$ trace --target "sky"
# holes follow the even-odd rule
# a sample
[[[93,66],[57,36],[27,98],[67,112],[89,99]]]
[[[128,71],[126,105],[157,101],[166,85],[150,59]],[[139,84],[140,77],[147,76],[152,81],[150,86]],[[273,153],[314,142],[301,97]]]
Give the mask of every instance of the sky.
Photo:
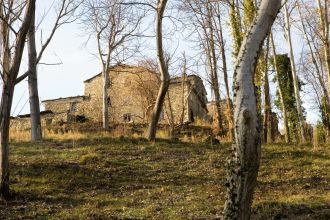
[[[62,63],[59,65],[39,65],[38,68],[39,91],[40,101],[44,100],[70,96],[83,95],[84,89],[83,81],[100,72],[101,70],[100,62],[95,55],[96,46],[92,39],[86,46],[87,35],[82,25],[77,22],[61,27],[55,35],[52,41],[44,54],[41,62],[49,64]],[[36,34],[37,38],[37,52],[40,45],[40,40],[41,32],[44,37],[49,33],[51,25],[54,21],[54,6],[51,1],[37,0],[37,21],[40,21],[47,10],[49,13],[42,22]],[[186,54],[193,56],[196,51],[191,42],[184,38],[179,29],[172,36],[166,39],[165,47],[178,58],[184,50]],[[12,112],[13,116],[29,113],[28,92],[27,79],[16,86],[15,91]],[[303,92],[302,95],[303,104],[307,112],[307,122],[315,124],[318,119],[318,113],[314,110],[310,109],[311,105],[308,95]],[[304,46],[304,43],[299,33],[293,32],[294,52],[298,60],[299,54]],[[276,31],[276,41],[278,53],[287,53],[286,43],[282,33]],[[230,49],[231,44],[230,39],[230,32],[227,25],[225,25],[226,47]],[[153,57],[155,53],[153,46],[150,46],[142,51],[149,57]],[[27,68],[27,56],[24,56],[22,62],[21,73],[25,72]],[[144,44],[153,45],[155,40],[154,38],[148,38],[143,41]],[[271,81],[271,90],[274,97],[275,92],[275,85]],[[170,29],[171,22],[165,22],[164,29]],[[229,69],[233,69],[232,59],[228,59]],[[231,52],[227,51],[227,57],[231,58]],[[203,68],[197,71],[204,72]]]

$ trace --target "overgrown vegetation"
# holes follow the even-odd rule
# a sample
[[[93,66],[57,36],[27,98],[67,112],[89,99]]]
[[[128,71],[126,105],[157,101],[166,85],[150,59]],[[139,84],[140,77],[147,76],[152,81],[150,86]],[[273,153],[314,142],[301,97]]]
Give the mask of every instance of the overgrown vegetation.
[[[14,194],[13,200],[7,201],[0,200],[0,219],[137,219],[212,219],[220,216],[225,198],[225,178],[224,167],[225,159],[230,153],[230,145],[214,145],[199,143],[170,142],[163,139],[153,145],[141,138],[109,138],[106,134],[82,136],[75,136],[71,133],[71,138],[58,139],[55,135],[40,143],[19,142],[12,139],[11,148],[11,188]],[[253,208],[253,219],[330,219],[330,151],[328,147],[314,149],[310,146],[278,145],[268,145],[263,147],[262,166],[259,175]]]

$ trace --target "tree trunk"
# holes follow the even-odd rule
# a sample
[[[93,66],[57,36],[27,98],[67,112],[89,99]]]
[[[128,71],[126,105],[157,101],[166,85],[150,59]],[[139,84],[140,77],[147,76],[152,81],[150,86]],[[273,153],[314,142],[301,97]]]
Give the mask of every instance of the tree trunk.
[[[299,3],[297,0],[297,6],[301,24],[304,37],[307,43],[315,70],[317,77],[315,78],[317,78],[322,89],[323,95],[325,98],[325,114],[329,119],[330,114],[328,106],[330,106],[330,100],[329,95],[327,90],[325,81],[323,78],[323,74],[322,74],[317,62],[314,52],[312,48],[311,42],[307,34],[307,32],[303,16],[302,17],[301,8]],[[329,132],[329,128],[327,128],[328,130]]]
[[[187,73],[187,62],[186,57],[184,52],[183,57],[183,64],[182,73],[181,80],[182,78],[181,87],[181,102],[182,108],[180,118],[180,122],[179,126],[181,130],[182,125],[183,126],[185,114],[185,99],[186,101],[185,94],[186,79]]]
[[[273,142],[272,125],[272,116],[271,105],[269,88],[268,71],[268,64],[269,44],[269,37],[267,40],[267,46],[265,55],[264,59],[265,57],[264,78],[264,114],[263,129],[263,133],[264,137],[263,138],[265,143],[271,143]]]
[[[154,107],[149,125],[148,132],[148,140],[153,141],[155,140],[156,136],[157,126],[162,109],[164,103],[165,97],[169,87],[170,83],[170,76],[168,72],[168,68],[165,61],[163,49],[162,30],[162,22],[165,9],[167,2],[167,0],[160,0],[157,6],[156,27],[156,33],[157,55],[157,59],[160,72],[161,76],[161,83],[159,91],[157,96],[156,103]]]
[[[42,138],[42,134],[41,125],[39,97],[38,93],[37,70],[37,57],[35,39],[35,14],[34,12],[32,16],[33,16],[28,34],[28,45],[29,67],[29,74],[28,78],[29,96],[30,110],[31,120],[31,140],[34,141],[41,140]]]
[[[233,114],[232,103],[231,103],[229,87],[228,76],[227,62],[226,58],[225,47],[223,36],[221,21],[221,17],[222,16],[218,15],[219,25],[219,31],[220,45],[220,49],[222,61],[222,65],[223,70],[225,87],[226,91],[226,95],[228,114],[228,123],[229,123],[228,127],[231,140],[234,140],[234,132],[233,123],[234,125]]]
[[[329,28],[328,13],[328,9],[327,2],[328,1],[324,0],[324,8],[323,8],[320,0],[316,0],[320,16],[320,24],[322,31],[322,39],[324,46],[323,45],[324,51],[324,56],[326,67],[328,79],[329,95],[330,97],[330,52],[329,33]]]
[[[175,124],[173,110],[171,102],[171,98],[169,92],[166,93],[167,103],[168,104],[166,107],[166,101],[164,104],[164,110],[166,114],[170,130],[169,132],[170,138],[171,140],[175,139]]]
[[[230,16],[229,18],[232,30],[233,40],[233,53],[234,57],[236,57],[239,51],[239,49],[241,45],[242,40],[242,36],[241,31],[242,33],[241,26],[241,17],[240,15],[237,1],[233,0],[231,0],[230,5]]]
[[[285,11],[286,25],[285,30],[288,43],[290,58],[292,73],[294,88],[295,97],[296,101],[299,123],[300,135],[300,140],[301,144],[306,142],[306,138],[304,126],[304,121],[300,96],[299,87],[299,82],[295,65],[291,35],[291,27],[289,17],[288,9],[286,4],[284,5]]]
[[[217,126],[218,132],[217,130],[217,135],[220,135],[221,133],[222,128],[221,107],[220,100],[221,100],[220,96],[218,79],[217,70],[216,72],[213,60],[216,58],[213,58],[213,56],[214,46],[214,44],[212,48],[212,40],[208,41],[207,39],[206,41],[207,47],[206,56],[207,54],[208,65],[210,70],[211,84],[211,88],[213,92],[215,101],[216,111],[216,120]]]
[[[243,42],[238,56],[234,74],[234,99],[235,142],[233,145],[233,153],[231,158],[228,162],[228,168],[227,197],[223,213],[223,219],[250,219],[253,193],[256,183],[259,168],[261,152],[260,130],[259,126],[256,102],[256,98],[254,84],[254,73],[256,68],[258,56],[262,45],[265,38],[269,32],[274,21],[281,6],[281,0],[263,0],[252,27]]]
[[[215,50],[214,29],[212,21],[213,14],[211,9],[210,4],[207,3],[207,17],[209,32],[209,36],[205,37],[209,39],[209,52],[208,50],[207,54],[209,57],[209,61],[211,77],[212,85],[212,89],[214,93],[215,97],[215,103],[217,110],[217,119],[218,135],[222,134],[222,121],[221,102],[220,91],[218,79],[218,73],[217,69],[218,67],[216,54]]]
[[[325,96],[327,103],[330,103],[329,95],[328,94],[325,83],[322,76],[323,75],[321,72],[314,54],[314,52],[312,48],[311,42],[307,34],[307,33],[304,20],[302,15],[300,6],[299,2],[297,2],[297,6],[301,24],[303,33],[309,49],[312,60],[313,65],[314,65],[317,76],[318,79],[322,89],[323,95]]]
[[[15,41],[14,49],[12,59],[7,52],[10,51],[8,45],[9,34],[4,29],[7,25],[6,21],[3,21],[2,25],[2,37],[3,43],[2,47],[4,55],[2,56],[3,82],[3,86],[0,107],[0,166],[0,197],[9,198],[9,148],[8,144],[9,140],[9,136],[10,116],[15,85],[17,77],[20,67],[22,56],[24,49],[26,38],[32,19],[32,13],[34,13],[35,7],[35,0],[29,0],[26,4],[26,8],[24,18],[22,21],[22,24],[16,36]]]
[[[105,65],[103,68],[103,103],[103,129],[108,130],[109,128],[109,103],[108,105],[109,99],[109,93],[108,95],[109,87],[109,74],[108,65]]]
[[[1,177],[0,188],[0,196],[3,196],[4,198],[8,198],[10,194],[9,191],[9,144],[8,146],[9,140],[9,135],[10,115],[11,107],[12,103],[13,91],[8,85],[4,85],[2,89],[1,105],[0,122],[0,144],[1,148],[0,157],[0,173]]]
[[[289,126],[288,121],[286,104],[285,104],[283,91],[279,81],[278,68],[277,56],[275,46],[273,35],[271,32],[270,36],[272,47],[273,54],[274,64],[276,75],[276,80],[280,97],[281,104],[282,108],[283,118],[284,129],[285,141],[286,143],[290,143],[291,142],[289,132]]]

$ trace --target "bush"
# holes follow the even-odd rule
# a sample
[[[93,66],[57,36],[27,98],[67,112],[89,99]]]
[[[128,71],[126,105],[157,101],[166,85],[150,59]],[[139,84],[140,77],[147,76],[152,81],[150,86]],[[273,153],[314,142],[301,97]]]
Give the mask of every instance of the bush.
[[[318,122],[314,129],[313,136],[314,147],[318,147],[318,146],[326,143],[327,136],[326,134],[326,130],[324,126],[321,122]]]

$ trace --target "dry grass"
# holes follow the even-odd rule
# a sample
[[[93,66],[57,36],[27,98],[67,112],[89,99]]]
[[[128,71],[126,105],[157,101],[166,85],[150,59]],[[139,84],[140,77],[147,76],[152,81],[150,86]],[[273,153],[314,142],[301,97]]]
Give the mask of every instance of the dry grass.
[[[90,131],[81,131],[77,128],[65,129],[61,128],[43,129],[43,137],[45,140],[66,141],[76,141],[84,139],[93,138],[93,139],[98,138],[110,137],[115,138],[130,138],[134,139],[145,138],[147,134],[147,126],[139,126],[138,129],[134,129],[134,126],[130,125],[121,125],[113,128],[109,131],[104,131],[99,128],[92,132]],[[198,143],[203,142],[207,139],[209,135],[209,131],[204,131],[205,126],[198,126],[194,125],[187,130],[191,130],[188,135],[184,134],[177,137],[184,142]],[[27,142],[31,140],[30,130],[20,131],[12,129],[10,131],[10,142]],[[169,131],[167,126],[162,125],[161,129],[157,129],[156,136],[157,138],[163,140],[167,140],[171,139],[170,131]],[[223,139],[223,137],[221,141],[228,143]]]
[[[11,145],[11,188],[14,193],[13,199],[7,202],[0,200],[0,219],[213,219],[219,217],[224,203],[225,189],[224,185],[225,179],[224,162],[230,151],[230,145],[212,145],[203,143],[190,143],[162,141],[152,144],[140,138],[108,138],[109,133],[89,134],[70,133],[63,136],[56,134],[50,134],[51,139],[36,143],[14,141]],[[262,162],[253,207],[253,219],[330,219],[330,149],[326,147],[315,151],[311,146],[275,145],[263,146]]]

